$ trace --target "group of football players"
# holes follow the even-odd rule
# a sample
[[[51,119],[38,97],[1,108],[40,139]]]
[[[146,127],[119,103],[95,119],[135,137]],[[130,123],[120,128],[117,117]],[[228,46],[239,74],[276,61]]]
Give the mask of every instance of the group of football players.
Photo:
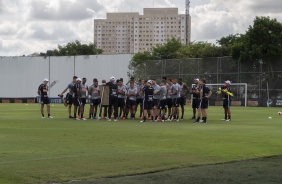
[[[76,120],[86,120],[84,111],[86,103],[89,102],[90,106],[88,119],[106,119],[111,122],[113,114],[113,121],[118,121],[118,119],[135,119],[137,110],[139,106],[139,116],[141,122],[152,121],[176,121],[183,120],[184,116],[186,102],[186,98],[190,93],[192,96],[192,103],[194,123],[207,123],[207,113],[209,98],[212,94],[210,88],[206,86],[206,80],[195,78],[193,87],[189,90],[188,87],[181,78],[176,79],[172,78],[162,77],[162,80],[158,83],[156,79],[146,80],[140,80],[136,83],[133,77],[131,77],[129,82],[125,84],[122,78],[116,80],[115,77],[111,77],[109,81],[102,80],[100,86],[97,78],[94,78],[91,86],[86,85],[87,79],[74,76],[72,82],[68,84],[61,94],[59,94],[68,110],[69,118],[72,118]],[[41,108],[42,118],[45,118],[43,109],[45,103],[47,106],[48,118],[53,118],[50,114],[50,102],[48,96],[48,79],[44,79],[43,84],[40,85],[38,89],[38,93],[41,97]],[[231,120],[230,109],[230,100],[229,95],[225,94],[223,89],[222,91],[223,97],[229,96],[223,102],[223,106],[225,110],[225,116],[224,120],[229,121]],[[231,81],[225,81],[225,91],[231,85]],[[108,94],[105,94],[104,86],[108,86]],[[65,99],[63,94],[68,91]],[[72,106],[74,106],[73,117],[72,114]],[[181,117],[180,114],[180,107],[181,109]],[[106,103],[102,101],[108,101]]]

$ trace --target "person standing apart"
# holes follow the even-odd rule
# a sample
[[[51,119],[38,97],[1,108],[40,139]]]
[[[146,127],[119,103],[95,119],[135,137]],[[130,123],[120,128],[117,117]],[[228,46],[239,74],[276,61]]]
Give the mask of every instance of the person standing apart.
[[[47,85],[49,81],[46,77],[46,79],[44,79],[42,84],[39,86],[37,94],[41,97],[41,110],[42,118],[45,118],[44,113],[44,106],[46,103],[47,108],[48,118],[53,118],[50,114],[50,101],[48,95],[48,87]]]
[[[230,96],[231,91],[230,87],[231,83],[231,81],[227,80],[226,82],[225,80],[225,85],[221,87],[221,93],[223,96],[223,105],[225,118],[221,120],[227,121],[227,122],[231,121],[231,113],[230,109],[231,103],[231,94]]]

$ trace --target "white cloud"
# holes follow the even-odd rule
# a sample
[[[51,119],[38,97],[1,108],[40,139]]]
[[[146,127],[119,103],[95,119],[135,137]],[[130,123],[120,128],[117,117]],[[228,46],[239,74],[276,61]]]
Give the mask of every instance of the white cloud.
[[[63,45],[71,41],[79,40],[85,43],[93,42],[93,18],[105,18],[107,12],[138,12],[143,15],[143,8],[153,7],[179,7],[179,13],[185,13],[185,0],[157,0],[151,1],[129,0],[43,0],[0,0],[0,13],[1,17],[0,26],[0,55],[27,55],[36,52],[43,52],[49,49],[56,48],[58,44]],[[216,42],[215,40],[230,34],[244,33],[252,23],[256,16],[269,16],[272,18],[277,18],[280,22],[282,19],[282,14],[281,9],[282,5],[282,1],[276,0],[251,0],[247,1],[239,0],[235,1],[225,0],[193,0],[191,4],[190,12],[192,17],[192,40]]]

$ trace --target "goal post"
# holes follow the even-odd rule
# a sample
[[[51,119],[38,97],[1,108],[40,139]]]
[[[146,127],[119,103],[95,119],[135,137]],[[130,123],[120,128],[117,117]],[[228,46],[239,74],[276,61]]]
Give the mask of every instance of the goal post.
[[[248,84],[246,83],[232,83],[230,87],[231,88],[231,92],[235,95],[234,96],[233,98],[240,99],[244,99],[244,105],[246,108],[247,104],[247,98]],[[223,83],[218,83],[216,84],[206,84],[211,90],[213,93],[212,97],[213,99],[215,95],[219,95],[216,93],[221,86],[226,85]],[[196,84],[192,84],[192,88],[194,85]],[[192,97],[191,98],[192,100]]]

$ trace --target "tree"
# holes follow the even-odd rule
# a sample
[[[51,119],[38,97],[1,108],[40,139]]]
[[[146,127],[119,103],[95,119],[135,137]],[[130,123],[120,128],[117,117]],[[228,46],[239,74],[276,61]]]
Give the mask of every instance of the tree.
[[[92,43],[86,44],[81,44],[81,42],[77,40],[76,41],[68,43],[64,46],[58,45],[58,48],[57,48],[53,50],[49,50],[45,53],[40,53],[40,55],[57,56],[66,56],[83,55],[93,55],[102,54],[103,51],[101,49],[97,49],[96,45]]]

